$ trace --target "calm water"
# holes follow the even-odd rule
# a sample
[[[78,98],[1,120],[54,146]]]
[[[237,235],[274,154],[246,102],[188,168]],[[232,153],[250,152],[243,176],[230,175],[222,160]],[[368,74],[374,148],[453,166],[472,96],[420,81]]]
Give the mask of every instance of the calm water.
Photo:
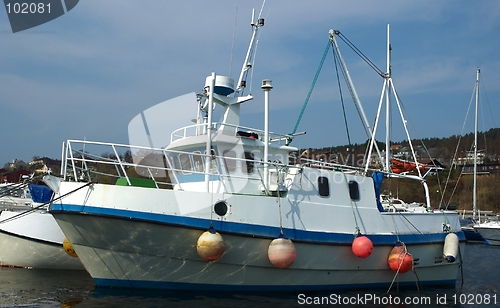
[[[338,296],[356,299],[356,304],[348,307],[477,307],[478,301],[487,301],[489,295],[490,305],[481,305],[481,307],[500,307],[500,277],[498,268],[500,252],[500,247],[487,246],[482,244],[466,244],[463,271],[463,283],[460,275],[456,288],[425,288],[419,292],[416,287],[402,290],[393,287],[389,295],[385,294],[387,290],[373,290],[318,293],[307,292],[303,295],[295,294],[250,294],[186,292],[146,291],[95,288],[92,280],[85,271],[35,270],[8,268],[0,268],[0,307],[184,307],[188,306],[205,307],[267,307],[320,306],[303,304],[307,300],[311,301],[323,299],[324,306],[340,306]],[[395,297],[416,302],[431,301],[424,305],[408,304],[396,304]],[[373,302],[359,302],[357,298],[365,298],[371,295]],[[376,296],[380,304],[373,305]],[[495,295],[497,304],[494,305]]]

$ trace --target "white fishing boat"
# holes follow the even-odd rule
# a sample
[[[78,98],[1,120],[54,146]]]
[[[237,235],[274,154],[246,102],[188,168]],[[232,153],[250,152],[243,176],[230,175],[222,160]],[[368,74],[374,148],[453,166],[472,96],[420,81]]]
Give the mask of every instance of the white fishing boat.
[[[265,114],[264,130],[240,126],[240,107],[253,96],[243,94],[246,73],[252,67],[251,58],[257,32],[265,23],[259,18],[252,23],[253,31],[251,41],[238,82],[214,73],[206,79],[201,92],[188,94],[163,103],[199,107],[196,124],[183,127],[171,133],[168,146],[155,147],[157,132],[152,129],[154,115],[168,122],[168,114],[159,114],[160,106],[154,106],[135,117],[129,126],[129,133],[142,135],[149,146],[139,146],[88,141],[68,140],[63,145],[62,180],[48,175],[45,179],[58,196],[66,196],[52,203],[50,210],[97,286],[185,290],[289,291],[373,287],[390,287],[395,280],[399,286],[432,285],[455,285],[465,241],[457,213],[411,212],[387,212],[380,208],[373,178],[380,180],[383,175],[411,178],[421,181],[428,202],[428,189],[422,177],[309,160],[296,161],[297,148],[289,144],[296,134],[277,134],[269,131],[268,119],[269,93],[273,87],[270,80],[263,80]],[[102,177],[100,165],[113,170],[114,184],[96,183],[97,176]],[[219,122],[211,121],[215,104],[223,109]],[[114,153],[114,158],[100,157],[89,153]],[[134,161],[127,160],[122,153],[128,150],[134,155]],[[329,40],[335,46],[335,31],[331,31]]]
[[[38,185],[26,184],[11,184],[11,188],[15,187],[24,192],[22,205],[11,205],[0,212],[0,266],[30,268],[57,269],[84,270],[83,266],[77,257],[69,255],[65,250],[63,244],[65,237],[52,215],[47,212],[47,203],[44,207],[44,201],[49,201],[52,193],[46,186],[44,191],[42,186]],[[45,198],[36,199],[45,193]]]

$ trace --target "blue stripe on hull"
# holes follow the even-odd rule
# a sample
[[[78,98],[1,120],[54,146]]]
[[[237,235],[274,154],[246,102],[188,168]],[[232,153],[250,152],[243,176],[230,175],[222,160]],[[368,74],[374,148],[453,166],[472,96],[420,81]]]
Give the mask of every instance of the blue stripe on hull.
[[[357,284],[355,285],[350,284],[340,285],[294,285],[284,286],[268,285],[264,286],[246,285],[203,284],[189,283],[146,281],[131,280],[127,281],[121,280],[111,279],[93,278],[94,281],[98,287],[109,287],[128,288],[141,289],[164,290],[195,291],[215,291],[220,292],[221,290],[233,292],[286,292],[309,291],[324,291],[354,289],[383,288],[388,287],[388,283]],[[420,286],[455,286],[457,280],[440,280],[438,281],[419,281]],[[415,287],[415,281],[408,281],[406,282],[398,282],[398,287]]]
[[[147,222],[192,228],[195,229],[206,230],[210,225],[210,219],[205,219],[143,212],[87,206],[80,206],[68,204],[53,204],[50,211],[57,219],[57,213],[80,214],[113,217],[119,219],[147,221]],[[259,237],[273,239],[280,233],[280,229],[276,227],[224,221],[212,221],[213,226],[216,230],[228,233],[244,236]],[[312,243],[330,243],[344,245],[352,245],[353,234],[310,231],[283,228],[284,234],[291,240]],[[407,244],[427,244],[430,242],[443,242],[447,233],[421,234],[401,234],[398,236],[390,234],[384,235],[367,235],[374,245],[392,245],[399,240]],[[457,233],[460,241],[465,241],[465,237],[463,232]]]

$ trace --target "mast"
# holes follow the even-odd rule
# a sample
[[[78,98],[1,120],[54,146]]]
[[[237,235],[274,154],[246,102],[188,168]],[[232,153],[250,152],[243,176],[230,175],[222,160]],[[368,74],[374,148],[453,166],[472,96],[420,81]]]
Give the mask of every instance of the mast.
[[[341,64],[346,75],[347,82],[352,92],[353,99],[361,118],[367,132],[370,138],[374,140],[375,138],[375,129],[372,129],[365,113],[357,92],[346,65],[341,53],[339,47],[335,38],[335,35],[339,35],[340,31],[331,29],[329,32],[329,39],[336,51],[338,55],[340,63]],[[375,142],[374,146],[379,156],[380,160],[382,160],[381,154],[378,147]],[[367,170],[369,163],[370,159],[369,155],[368,155],[365,172]]]
[[[391,171],[390,148],[390,101],[391,81],[391,59],[390,52],[391,48],[390,41],[390,26],[388,23],[387,28],[387,56],[386,73],[382,74],[381,75],[384,81],[375,120],[373,131],[371,134],[370,143],[365,166],[365,172],[367,172],[370,164],[372,152],[373,147],[377,147],[375,136],[377,130],[380,117],[381,111],[384,101],[386,102],[386,134],[385,139],[386,145],[386,149],[385,162],[379,152],[379,157],[383,166],[383,170],[390,173]]]
[[[473,218],[475,221],[476,217],[476,213],[477,191],[477,142],[478,120],[478,107],[479,91],[479,87],[480,69],[477,69],[477,73],[475,93],[476,102],[475,103],[475,113],[474,136],[474,159],[473,178],[474,176],[473,183]]]
[[[387,172],[391,172],[391,166],[390,161],[391,163],[390,142],[390,93],[391,87],[390,89],[391,77],[391,65],[390,63],[391,59],[390,32],[390,26],[388,23],[387,28],[387,65],[386,69],[387,74],[383,77],[389,80],[386,84],[387,87],[386,92],[386,162],[385,167]]]
[[[247,72],[253,67],[254,56],[256,47],[256,43],[257,34],[259,29],[264,26],[264,20],[261,16],[265,1],[264,1],[256,23],[255,18],[255,10],[252,11],[252,18],[251,22],[252,30],[252,35],[249,47],[247,51],[245,59],[243,63],[241,71],[237,82],[235,95],[240,95],[246,86],[246,80],[244,80]]]

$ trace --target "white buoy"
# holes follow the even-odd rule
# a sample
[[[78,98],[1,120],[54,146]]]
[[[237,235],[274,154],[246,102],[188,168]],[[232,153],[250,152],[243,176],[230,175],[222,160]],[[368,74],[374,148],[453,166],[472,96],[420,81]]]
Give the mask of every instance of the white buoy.
[[[293,264],[296,258],[296,249],[293,243],[290,239],[286,238],[280,236],[271,242],[268,248],[268,257],[270,261],[275,267],[282,268],[286,268]]]
[[[446,261],[450,263],[453,263],[458,255],[459,244],[459,240],[458,236],[454,233],[449,233],[445,238],[443,250],[443,255]]]
[[[207,261],[214,261],[219,259],[223,254],[225,250],[225,245],[224,241],[222,237],[218,232],[213,229],[208,229],[210,230],[204,232],[198,239],[197,244],[197,251],[200,257]]]

